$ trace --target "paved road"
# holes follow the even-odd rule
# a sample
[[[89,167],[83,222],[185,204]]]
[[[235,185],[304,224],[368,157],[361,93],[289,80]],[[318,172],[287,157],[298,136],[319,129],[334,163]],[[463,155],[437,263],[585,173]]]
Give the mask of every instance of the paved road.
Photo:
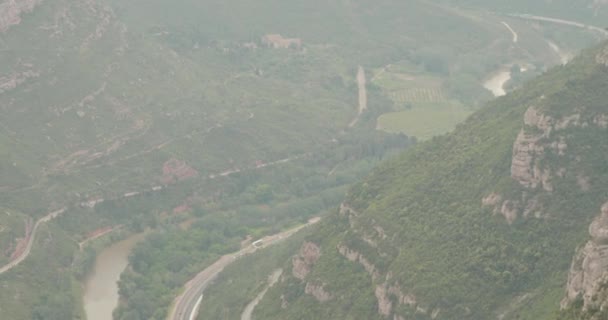
[[[588,25],[584,24],[580,22],[555,18],[550,17],[540,16],[525,14],[513,14],[509,16],[511,16],[528,20],[540,21],[558,24],[576,27],[590,30],[598,32],[605,36],[608,36],[608,30],[596,26]]]
[[[273,245],[291,236],[300,230],[312,224],[316,223],[321,219],[317,218],[311,220],[306,224],[275,235],[265,237],[259,240],[235,253],[229,254],[222,257],[214,263],[202,271],[186,284],[183,293],[174,300],[173,307],[169,313],[168,320],[192,320],[196,319],[201,301],[201,297],[204,291],[227,265],[229,265],[241,257],[252,253],[259,249],[265,248]]]

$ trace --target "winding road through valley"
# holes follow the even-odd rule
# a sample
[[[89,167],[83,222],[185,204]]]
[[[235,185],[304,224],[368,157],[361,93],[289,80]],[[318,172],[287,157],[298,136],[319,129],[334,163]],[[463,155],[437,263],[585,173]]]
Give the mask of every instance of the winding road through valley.
[[[600,27],[589,25],[584,24],[580,22],[575,21],[556,18],[526,14],[511,14],[510,16],[519,18],[527,20],[532,20],[545,22],[564,25],[569,26],[586,29],[598,32],[604,36],[608,36],[608,31]]]
[[[41,224],[49,222],[67,211],[67,206],[60,209],[49,213],[45,216],[39,219],[35,224],[30,235],[26,240],[27,242],[26,248],[14,259],[0,268],[0,275],[14,268],[24,261],[29,255],[34,244],[37,232]],[[305,154],[269,162],[257,163],[254,168],[242,169],[237,168],[228,170],[214,174],[209,175],[206,179],[213,180],[222,177],[226,177],[249,169],[252,170],[258,170],[264,168],[289,162],[300,158],[306,155]],[[123,199],[130,198],[141,194],[145,192],[157,192],[163,190],[164,186],[156,186],[151,189],[142,191],[141,192],[137,191],[124,193],[121,197],[116,198],[111,200]],[[82,207],[86,207],[93,208],[97,205],[107,200],[103,198],[100,198],[88,201],[78,204]]]
[[[304,228],[320,221],[320,217],[310,220],[307,224],[270,236],[265,237],[234,253],[223,256],[214,263],[202,271],[186,284],[184,292],[174,300],[173,306],[167,319],[170,320],[192,320],[196,319],[203,295],[204,291],[221,272],[227,266],[231,264],[241,257],[252,253],[259,249],[268,247],[288,238],[297,232]]]

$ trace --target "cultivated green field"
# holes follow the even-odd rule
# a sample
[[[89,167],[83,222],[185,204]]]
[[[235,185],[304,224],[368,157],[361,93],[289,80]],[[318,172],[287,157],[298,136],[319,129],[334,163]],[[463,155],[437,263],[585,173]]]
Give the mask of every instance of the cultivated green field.
[[[460,104],[452,102],[428,102],[424,103],[417,103],[409,110],[393,112],[384,114],[377,119],[377,129],[392,133],[402,133],[416,137],[421,140],[426,140],[431,138],[451,131],[469,115],[473,112]]]

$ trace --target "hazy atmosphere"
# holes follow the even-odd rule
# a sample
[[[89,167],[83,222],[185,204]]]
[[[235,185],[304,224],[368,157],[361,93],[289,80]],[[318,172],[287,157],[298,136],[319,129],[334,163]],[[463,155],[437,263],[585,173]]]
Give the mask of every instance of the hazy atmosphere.
[[[0,320],[608,320],[608,0],[0,0]]]

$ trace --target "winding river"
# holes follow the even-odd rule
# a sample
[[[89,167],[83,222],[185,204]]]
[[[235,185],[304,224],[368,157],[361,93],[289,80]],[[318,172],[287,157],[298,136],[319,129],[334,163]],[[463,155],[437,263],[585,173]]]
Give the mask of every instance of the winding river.
[[[507,70],[502,70],[493,75],[493,76],[483,83],[484,87],[489,90],[497,97],[506,95],[506,90],[505,92],[504,86],[511,78],[511,72]]]
[[[94,267],[88,276],[85,284],[84,307],[86,314],[88,320],[112,320],[112,313],[118,304],[119,298],[117,281],[119,280],[121,274],[128,265],[128,257],[134,246],[144,238],[144,233],[131,236],[106,248],[97,256]]]

